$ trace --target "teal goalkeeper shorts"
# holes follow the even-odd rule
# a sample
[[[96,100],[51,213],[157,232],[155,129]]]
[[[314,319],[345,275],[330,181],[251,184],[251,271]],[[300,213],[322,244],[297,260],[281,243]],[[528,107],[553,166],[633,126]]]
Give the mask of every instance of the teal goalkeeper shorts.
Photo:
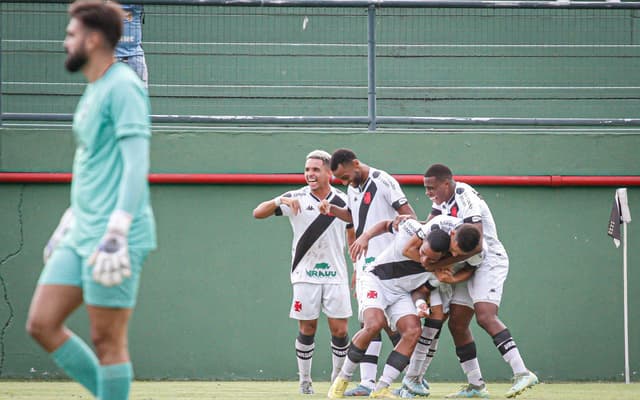
[[[125,278],[120,285],[109,287],[104,286],[94,281],[92,277],[92,268],[87,265],[88,258],[81,257],[72,247],[61,246],[54,251],[42,271],[37,285],[66,285],[80,287],[83,291],[83,298],[86,305],[114,308],[131,308],[135,306],[143,262],[148,254],[148,250],[129,249],[129,253],[132,274],[129,278]]]

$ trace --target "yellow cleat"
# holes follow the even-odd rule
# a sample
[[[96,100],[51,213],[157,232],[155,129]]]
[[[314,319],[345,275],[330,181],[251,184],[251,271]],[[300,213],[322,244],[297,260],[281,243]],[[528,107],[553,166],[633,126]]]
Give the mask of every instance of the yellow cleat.
[[[394,394],[390,388],[391,387],[385,387],[378,390],[373,390],[369,396],[370,398],[389,399],[399,399],[400,397]]]
[[[349,381],[345,379],[340,376],[337,376],[331,385],[328,392],[327,397],[331,399],[336,399],[344,397],[344,393],[348,385]]]

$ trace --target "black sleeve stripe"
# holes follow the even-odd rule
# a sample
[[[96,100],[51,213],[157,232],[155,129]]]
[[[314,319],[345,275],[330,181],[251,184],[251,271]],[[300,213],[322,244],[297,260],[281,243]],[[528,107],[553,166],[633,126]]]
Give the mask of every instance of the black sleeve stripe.
[[[282,216],[283,214],[282,210],[279,205],[278,208],[277,206],[274,212],[274,215],[278,216]]]
[[[351,223],[347,224],[346,227],[347,229],[351,229],[353,228],[353,224]]]
[[[435,216],[443,214],[442,213],[442,211],[437,209],[432,208],[431,213],[431,215]]]
[[[387,229],[389,233],[393,233],[393,223],[391,222],[392,223],[388,223],[388,229]]]
[[[470,216],[472,217],[468,217],[464,219],[463,218],[463,223],[476,223],[481,222],[481,217],[479,216]]]
[[[403,197],[392,203],[392,207],[396,210],[397,210],[405,204],[409,203],[405,197]]]

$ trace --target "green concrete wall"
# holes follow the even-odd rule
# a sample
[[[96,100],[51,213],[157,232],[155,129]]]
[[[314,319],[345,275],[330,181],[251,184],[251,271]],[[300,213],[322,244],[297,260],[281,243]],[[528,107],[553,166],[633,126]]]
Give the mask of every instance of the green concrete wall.
[[[296,366],[293,346],[297,324],[288,318],[290,287],[288,275],[290,228],[285,219],[254,220],[250,212],[259,202],[293,187],[285,185],[152,185],[152,201],[157,216],[159,249],[151,255],[145,266],[139,300],[131,328],[132,355],[138,378],[205,379],[295,379]],[[513,333],[529,367],[535,370],[543,380],[621,380],[623,371],[622,254],[605,234],[614,188],[478,187],[490,205],[512,262],[500,314]],[[330,151],[343,145],[355,149],[362,160],[392,173],[421,174],[430,162],[446,162],[459,174],[482,175],[639,175],[640,167],[636,155],[640,145],[640,135],[601,131],[597,134],[547,132],[528,133],[392,131],[370,134],[365,131],[299,130],[176,130],[157,128],[153,136],[152,172],[261,173],[301,172],[305,153],[319,146]],[[0,193],[0,275],[2,279],[0,309],[2,377],[41,378],[61,377],[61,373],[23,331],[29,303],[41,266],[41,250],[68,201],[68,184],[1,184]],[[73,148],[67,127],[55,129],[7,128],[0,130],[0,171],[69,171]],[[631,339],[638,336],[640,324],[635,315],[640,306],[638,231],[635,223],[629,224],[629,302]],[[506,380],[510,373],[486,334],[474,327],[481,362],[487,380]],[[433,380],[463,379],[448,332],[444,334],[440,352],[431,370]],[[329,338],[323,317],[317,338],[314,378],[327,379],[330,368]],[[425,216],[430,205],[419,186],[409,186],[404,188],[419,216]],[[87,338],[86,313],[82,309],[71,319],[70,326]],[[630,187],[629,194],[632,215],[640,215],[640,190]],[[640,370],[640,348],[637,340],[631,340],[631,370]],[[350,334],[358,328],[352,319]]]
[[[378,115],[388,116],[637,118],[640,85],[637,11],[588,10],[394,9],[378,9],[377,28]],[[157,218],[159,248],[146,262],[138,304],[131,328],[131,351],[138,379],[295,379],[296,365],[293,347],[297,323],[287,318],[290,296],[288,270],[291,233],[286,220],[255,221],[250,214],[257,203],[293,187],[285,185],[152,185],[152,199]],[[363,116],[367,114],[366,11],[361,9],[341,9],[148,6],[144,33],[154,114]],[[605,234],[614,187],[478,187],[491,207],[512,263],[501,312],[528,364],[544,381],[623,379],[622,254]],[[394,174],[422,174],[429,164],[442,161],[461,175],[640,175],[640,135],[637,129],[575,128],[434,127],[427,129],[381,129],[374,133],[354,128],[155,126],[152,145],[152,173],[296,173],[302,170],[304,156],[315,148],[353,147],[363,161]],[[41,250],[68,201],[68,184],[0,184],[0,378],[57,378],[63,375],[24,332],[27,309],[41,266]],[[63,4],[20,4],[1,2],[0,9],[2,112],[72,113],[85,83],[63,70],[62,41],[67,18]],[[0,130],[0,171],[70,172],[74,146],[68,125],[26,125],[6,124]],[[636,222],[629,226],[629,290],[631,371],[640,371],[640,321],[635,317],[640,306],[638,231]],[[483,371],[487,380],[506,380],[511,375],[487,335],[474,327]],[[430,372],[434,380],[463,379],[448,333],[443,334],[441,350]],[[329,338],[322,319],[312,376],[327,380],[330,367]],[[409,186],[404,189],[420,217],[430,208],[421,187]],[[88,338],[86,312],[80,310],[69,323],[83,337]],[[628,190],[632,215],[640,216],[640,190]]]
[[[639,105],[638,95],[640,59],[637,10],[405,9],[382,8],[376,11],[376,46],[377,111],[380,116],[508,117],[539,118],[634,118]],[[297,8],[162,6],[147,5],[143,35],[149,70],[150,91],[154,114],[367,116],[367,10],[355,8]],[[2,2],[2,51],[3,111],[8,112],[70,113],[82,89],[81,77],[68,74],[62,67],[65,56],[61,45],[67,20],[64,4],[19,4]]]

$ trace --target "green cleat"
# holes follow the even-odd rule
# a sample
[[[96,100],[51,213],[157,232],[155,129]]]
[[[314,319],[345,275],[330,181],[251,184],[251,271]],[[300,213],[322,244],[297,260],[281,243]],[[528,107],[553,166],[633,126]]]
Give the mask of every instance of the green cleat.
[[[486,384],[478,385],[469,384],[463,387],[460,391],[445,396],[445,398],[489,398],[489,393],[486,388]]]
[[[345,379],[340,376],[337,376],[331,385],[328,392],[327,397],[331,399],[336,399],[344,397],[344,393],[348,385],[349,381]]]
[[[528,372],[520,374],[515,375],[513,378],[514,383],[512,387],[506,392],[505,396],[508,398],[512,398],[522,393],[527,389],[539,383],[538,377],[532,372],[528,370]]]

